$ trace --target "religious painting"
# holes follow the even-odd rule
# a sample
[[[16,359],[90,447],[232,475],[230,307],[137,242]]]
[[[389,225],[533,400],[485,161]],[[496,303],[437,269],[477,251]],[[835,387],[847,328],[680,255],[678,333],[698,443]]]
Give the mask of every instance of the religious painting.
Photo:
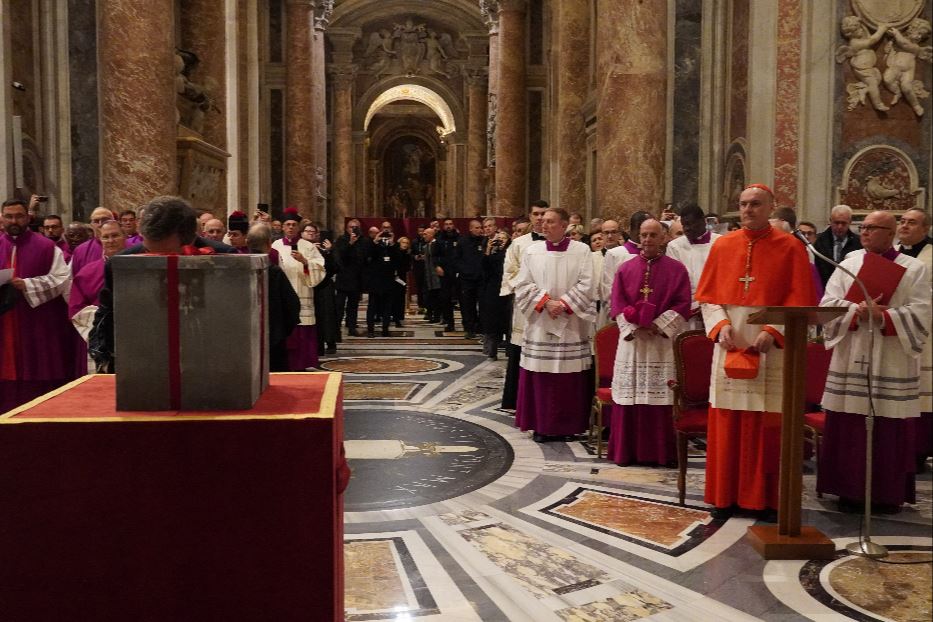
[[[413,136],[403,136],[393,141],[385,151],[383,164],[384,168],[384,197],[383,216],[396,218],[433,217],[435,206],[435,195],[437,183],[436,174],[437,167],[435,150],[423,139]]]
[[[885,145],[869,147],[858,152],[849,160],[843,175],[842,185],[838,188],[839,202],[849,205],[856,213],[865,214],[877,210],[889,210],[899,212],[912,208],[923,208],[923,189],[918,186],[918,178],[916,169],[910,159],[904,153],[893,147]]]

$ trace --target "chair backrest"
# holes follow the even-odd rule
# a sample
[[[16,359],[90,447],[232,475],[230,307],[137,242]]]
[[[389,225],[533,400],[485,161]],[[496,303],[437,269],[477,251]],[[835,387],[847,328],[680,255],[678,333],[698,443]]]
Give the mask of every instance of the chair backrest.
[[[610,386],[613,377],[614,363],[620,336],[620,331],[616,323],[612,323],[597,331],[594,337],[595,370],[597,382],[597,387],[603,387]]]
[[[808,408],[821,403],[832,355],[832,349],[827,350],[822,343],[807,343],[807,357],[805,399]]]
[[[691,406],[706,405],[709,401],[712,359],[714,344],[702,330],[691,330],[680,334],[675,340],[674,347],[675,368],[683,407]]]

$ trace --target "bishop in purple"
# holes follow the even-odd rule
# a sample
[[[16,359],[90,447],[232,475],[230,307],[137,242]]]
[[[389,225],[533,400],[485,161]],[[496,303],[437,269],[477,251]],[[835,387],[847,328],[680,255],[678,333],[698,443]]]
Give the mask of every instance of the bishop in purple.
[[[683,264],[660,253],[664,234],[661,223],[653,218],[642,221],[639,232],[641,251],[637,256],[621,265],[616,274],[611,294],[610,316],[614,317],[620,329],[620,337],[616,355],[612,385],[613,402],[608,457],[618,464],[645,463],[665,465],[677,461],[672,416],[673,394],[667,383],[674,375],[672,340],[685,329],[690,314],[691,294],[689,275]]]

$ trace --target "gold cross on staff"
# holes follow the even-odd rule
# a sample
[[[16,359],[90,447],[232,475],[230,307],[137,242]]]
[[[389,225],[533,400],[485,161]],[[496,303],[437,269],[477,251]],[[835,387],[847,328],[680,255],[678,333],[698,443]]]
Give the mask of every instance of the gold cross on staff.
[[[744,283],[744,293],[748,294],[750,283],[756,279],[747,274],[745,277],[741,277],[737,280]]]
[[[646,284],[638,291],[643,294],[646,300],[647,300],[648,295],[653,292],[653,289],[651,288]]]

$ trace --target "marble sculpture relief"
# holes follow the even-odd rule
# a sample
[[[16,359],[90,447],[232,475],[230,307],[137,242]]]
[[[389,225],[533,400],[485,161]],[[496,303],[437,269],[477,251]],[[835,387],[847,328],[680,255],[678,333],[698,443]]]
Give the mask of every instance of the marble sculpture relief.
[[[417,24],[409,17],[404,24],[396,23],[391,30],[382,28],[367,35],[367,46],[363,55],[365,63],[370,73],[377,79],[384,75],[416,75],[422,73],[436,74],[448,78],[452,77],[455,69],[451,67],[449,61],[458,56],[450,33],[441,33],[428,29],[425,23]]]
[[[216,82],[210,78],[206,79],[203,85],[192,81],[189,76],[199,62],[198,57],[192,52],[181,50],[176,50],[175,57],[175,86],[178,97],[176,112],[176,122],[200,134],[203,130],[205,114],[211,111],[220,112],[214,101],[212,94],[216,87]]]
[[[931,22],[917,16],[923,8],[924,0],[911,0],[899,3],[878,3],[867,0],[853,0],[853,6],[857,14],[844,17],[840,29],[846,43],[836,47],[836,61],[842,63],[847,61],[857,81],[846,84],[848,110],[854,110],[857,106],[870,104],[875,110],[886,112],[903,98],[918,117],[925,113],[920,100],[930,97],[921,79],[917,79],[917,61],[930,63],[933,58],[933,47],[924,44],[931,35]],[[887,104],[883,99],[880,88],[882,84],[893,96]],[[884,69],[878,67],[878,52],[883,52]]]

